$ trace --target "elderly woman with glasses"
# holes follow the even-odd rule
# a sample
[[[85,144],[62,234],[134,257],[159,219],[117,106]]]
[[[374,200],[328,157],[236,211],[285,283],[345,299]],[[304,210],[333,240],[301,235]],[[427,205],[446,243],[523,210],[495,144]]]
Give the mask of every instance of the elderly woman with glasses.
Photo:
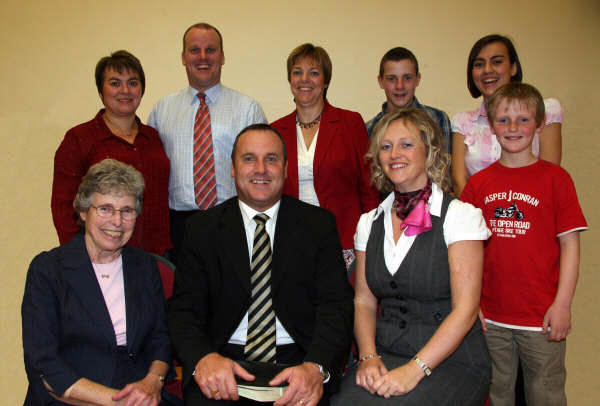
[[[22,306],[22,329],[25,366],[29,382],[25,405],[113,405],[156,405],[160,403],[162,388],[171,357],[161,280],[154,257],[138,249],[126,245],[131,237],[143,204],[144,181],[140,171],[110,158],[92,166],[82,180],[73,204],[84,230],[64,245],[36,256],[29,267]]]

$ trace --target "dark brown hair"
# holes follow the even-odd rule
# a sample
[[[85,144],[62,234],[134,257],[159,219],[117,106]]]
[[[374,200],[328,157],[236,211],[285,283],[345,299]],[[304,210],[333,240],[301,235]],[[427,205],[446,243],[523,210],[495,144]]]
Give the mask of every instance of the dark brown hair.
[[[415,69],[415,74],[418,75],[419,73],[419,67],[418,62],[415,56],[411,51],[406,48],[402,47],[395,47],[386,52],[386,54],[382,58],[380,63],[379,74],[380,77],[383,78],[384,72],[384,64],[388,61],[394,61],[396,62],[408,59],[413,62]]]
[[[145,91],[145,75],[139,59],[127,51],[123,50],[113,52],[110,56],[106,56],[100,59],[97,64],[95,70],[95,79],[97,88],[99,93],[102,94],[102,88],[104,80],[104,74],[107,69],[111,69],[116,71],[121,74],[125,70],[137,73],[139,77],[143,95]]]
[[[472,76],[472,72],[474,63],[479,54],[484,47],[492,43],[499,42],[504,44],[507,49],[510,63],[512,64],[516,63],[517,71],[515,75],[511,77],[511,82],[521,82],[523,75],[522,68],[515,48],[511,40],[507,37],[497,34],[491,34],[479,39],[473,46],[468,57],[467,72],[467,84],[469,91],[473,98],[481,97],[481,92],[476,86]]]

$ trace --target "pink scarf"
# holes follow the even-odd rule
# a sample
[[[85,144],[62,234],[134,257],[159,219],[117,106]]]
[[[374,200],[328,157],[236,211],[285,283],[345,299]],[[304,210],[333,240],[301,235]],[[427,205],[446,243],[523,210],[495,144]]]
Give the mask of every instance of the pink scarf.
[[[395,200],[393,206],[398,217],[403,220],[401,228],[407,236],[413,236],[431,230],[432,226],[429,210],[428,200],[431,195],[431,189],[432,185],[429,179],[427,184],[423,189],[405,193],[395,191]]]

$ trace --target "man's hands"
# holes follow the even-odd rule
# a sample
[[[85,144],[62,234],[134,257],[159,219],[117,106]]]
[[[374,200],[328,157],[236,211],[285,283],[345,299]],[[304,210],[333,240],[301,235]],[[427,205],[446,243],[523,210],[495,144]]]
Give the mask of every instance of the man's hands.
[[[197,364],[194,371],[194,378],[205,397],[209,399],[222,400],[231,400],[236,401],[239,399],[237,390],[237,386],[234,374],[248,381],[252,381],[256,378],[248,372],[237,363],[216,353],[210,353],[201,359]]]
[[[194,378],[206,398],[218,400],[238,400],[237,386],[234,374],[250,382],[256,378],[234,361],[215,353],[210,353],[200,360],[196,366]],[[286,368],[268,383],[274,387],[287,381],[288,386],[283,396],[273,404],[276,406],[290,406],[294,405],[309,406],[316,406],[323,394],[323,381],[318,366],[313,363],[307,362],[297,366]]]
[[[282,397],[274,403],[274,406],[291,406],[295,405],[306,406],[316,406],[323,394],[323,381],[317,365],[310,362],[306,362],[302,364],[284,369],[268,383],[273,386],[277,386],[284,382],[288,382],[288,387]]]

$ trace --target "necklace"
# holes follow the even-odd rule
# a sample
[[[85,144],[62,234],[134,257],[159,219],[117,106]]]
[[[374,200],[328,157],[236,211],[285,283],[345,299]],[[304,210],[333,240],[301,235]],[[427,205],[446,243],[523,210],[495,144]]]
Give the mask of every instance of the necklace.
[[[134,120],[129,130],[129,132],[124,131],[122,128],[110,119],[107,114],[103,114],[103,117],[105,121],[111,128],[111,129],[118,130],[118,131],[122,137],[130,137],[134,135],[137,129],[137,122]]]
[[[317,117],[312,121],[307,123],[301,122],[297,114],[296,119],[296,121],[299,126],[304,129],[308,129],[311,128],[319,123],[321,119],[322,114],[322,110]]]

